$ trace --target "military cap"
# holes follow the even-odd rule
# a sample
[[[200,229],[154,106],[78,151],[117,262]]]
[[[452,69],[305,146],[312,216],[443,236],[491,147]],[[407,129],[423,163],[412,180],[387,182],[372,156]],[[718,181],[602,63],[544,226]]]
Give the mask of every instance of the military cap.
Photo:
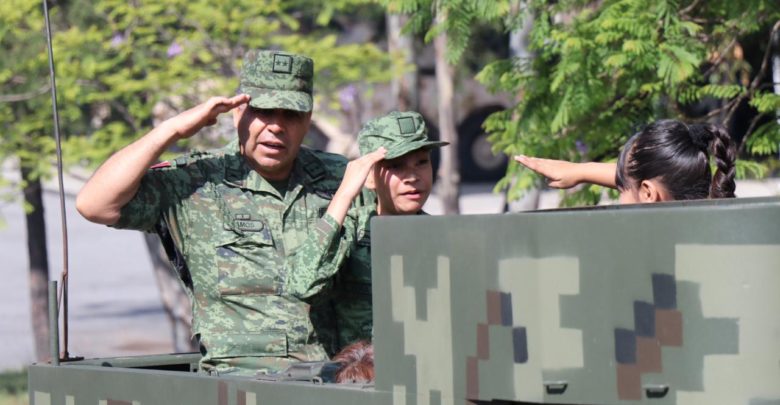
[[[251,95],[250,106],[258,108],[270,109],[277,108],[307,112],[312,111],[313,62],[310,58],[300,55],[268,50],[257,50],[246,52],[240,76],[239,93]]]
[[[390,159],[402,156],[417,149],[439,147],[449,144],[446,142],[429,140],[427,128],[421,114],[414,112],[400,112],[394,111],[384,116],[373,119],[366,123],[358,134],[358,143],[361,156],[384,146],[387,151],[385,158]]]

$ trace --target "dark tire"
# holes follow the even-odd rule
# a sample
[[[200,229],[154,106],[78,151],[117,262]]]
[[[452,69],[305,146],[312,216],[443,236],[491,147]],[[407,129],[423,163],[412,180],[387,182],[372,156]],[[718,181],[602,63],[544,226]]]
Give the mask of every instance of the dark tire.
[[[473,112],[457,127],[459,144],[458,150],[461,178],[463,182],[494,182],[503,177],[506,172],[508,160],[504,154],[492,154],[491,145],[487,140],[488,136],[482,127],[485,120],[490,114],[505,109],[500,106],[488,106]]]

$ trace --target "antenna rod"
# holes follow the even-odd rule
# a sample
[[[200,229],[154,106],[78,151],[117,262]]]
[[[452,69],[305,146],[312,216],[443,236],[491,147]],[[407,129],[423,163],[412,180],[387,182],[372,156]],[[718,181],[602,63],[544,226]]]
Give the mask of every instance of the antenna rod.
[[[68,247],[67,227],[63,179],[63,172],[61,142],[57,102],[56,85],[51,32],[47,0],[42,0],[45,19],[49,65],[51,84],[51,91],[56,149],[61,221],[63,254],[63,269],[61,277],[61,288],[60,299],[62,303],[61,307],[63,311],[63,359],[69,358],[68,349]]]

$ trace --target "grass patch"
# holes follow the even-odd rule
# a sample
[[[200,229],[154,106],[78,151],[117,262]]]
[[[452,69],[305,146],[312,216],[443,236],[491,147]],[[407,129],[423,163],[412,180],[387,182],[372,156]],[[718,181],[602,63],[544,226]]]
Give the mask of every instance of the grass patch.
[[[28,396],[26,390],[25,392],[13,395],[8,394],[4,392],[0,394],[0,405],[28,405]]]
[[[8,371],[0,373],[0,405],[28,405],[27,384],[27,373],[25,369],[20,371]]]

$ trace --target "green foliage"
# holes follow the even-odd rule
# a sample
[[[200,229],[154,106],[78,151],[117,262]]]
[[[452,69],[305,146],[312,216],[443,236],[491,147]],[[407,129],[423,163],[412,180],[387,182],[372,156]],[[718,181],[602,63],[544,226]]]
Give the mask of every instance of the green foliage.
[[[773,113],[780,110],[780,94],[776,94],[767,92],[760,92],[753,97],[750,102],[750,105],[757,109],[760,113]]]
[[[4,396],[21,396],[27,392],[27,370],[21,370],[19,371],[4,371],[0,373],[0,399]]]
[[[149,130],[157,120],[166,118],[215,95],[232,95],[237,87],[242,55],[248,49],[271,48],[303,53],[315,58],[315,96],[326,105],[336,88],[352,82],[381,82],[390,80],[390,59],[374,44],[345,44],[338,40],[338,24],[330,24],[334,18],[361,18],[368,14],[380,15],[382,9],[367,0],[341,0],[329,2],[310,0],[234,0],[223,2],[200,0],[127,1],[123,0],[70,0],[59,2],[51,11],[61,126],[67,143],[63,146],[66,162],[94,165]],[[0,162],[13,157],[33,168],[35,176],[49,173],[54,159],[46,48],[41,2],[21,0],[0,1],[0,40],[6,53],[0,61],[0,121],[4,132],[0,145]],[[17,100],[19,95],[28,95],[24,100]]]
[[[447,33],[447,59],[452,64],[456,64],[460,60],[470,44],[470,40],[475,29],[481,24],[500,24],[503,18],[510,13],[511,0],[380,0],[389,13],[405,14],[410,17],[405,30],[417,33],[425,33],[425,42],[430,42],[443,31]]]
[[[0,140],[0,162],[17,154],[22,164],[31,169],[35,176],[46,172],[53,147],[52,139],[40,136],[51,131],[50,120],[45,119],[50,115],[41,101],[47,100],[49,85],[46,73],[45,39],[41,34],[43,27],[42,14],[35,2],[19,0],[9,0],[0,4],[0,40],[4,51],[4,57],[0,59],[0,79],[3,85],[0,106],[0,125],[3,131],[3,136]]]
[[[780,125],[778,125],[777,121],[769,121],[756,129],[746,143],[747,149],[751,154],[760,156],[775,155],[779,152],[780,140]]]
[[[758,179],[766,177],[768,173],[768,168],[766,164],[759,162],[748,160],[737,160],[735,165],[736,177],[745,179],[748,178]]]
[[[494,61],[477,76],[489,89],[518,95],[517,104],[507,111],[495,114],[485,123],[495,150],[511,155],[520,154],[578,161],[606,161],[615,157],[625,140],[642,125],[665,117],[689,121],[707,118],[688,115],[699,102],[706,101],[721,105],[721,114],[712,113],[713,118],[728,119],[741,101],[746,99],[761,114],[773,114],[780,109],[780,97],[761,89],[749,76],[767,73],[751,71],[741,52],[734,51],[741,39],[751,34],[766,39],[761,51],[767,48],[770,28],[780,17],[780,3],[773,0],[700,1],[610,0],[595,2],[569,0],[552,3],[544,1],[525,1],[520,13],[505,16],[509,29],[518,29],[525,13],[532,13],[534,20],[530,38],[531,60],[512,59]],[[745,136],[750,155],[777,154],[780,128],[774,119]],[[508,188],[510,198],[520,197],[526,189],[536,184],[535,177],[511,163],[505,178],[497,184],[497,189]],[[762,165],[749,160],[750,156],[743,156],[737,175],[761,177],[767,174]],[[567,199],[567,203],[595,203],[601,193],[597,188],[586,188]]]

